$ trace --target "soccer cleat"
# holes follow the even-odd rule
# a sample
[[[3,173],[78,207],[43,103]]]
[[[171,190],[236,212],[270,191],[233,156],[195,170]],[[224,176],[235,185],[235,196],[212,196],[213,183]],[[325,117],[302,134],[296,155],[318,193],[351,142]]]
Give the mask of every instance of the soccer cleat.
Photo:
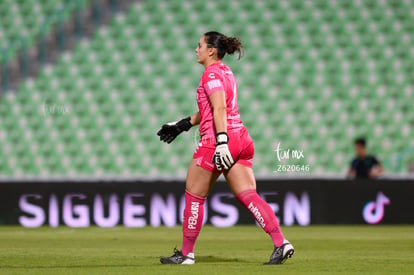
[[[183,255],[181,251],[174,248],[174,253],[172,256],[168,257],[160,258],[160,262],[163,264],[176,264],[189,265],[193,265],[195,262],[194,253],[190,253],[186,256]]]
[[[266,265],[275,264],[283,264],[287,259],[292,257],[295,252],[294,249],[293,245],[291,244],[286,240],[285,240],[282,246],[278,247],[275,247],[275,248],[270,258],[269,262],[265,263]]]

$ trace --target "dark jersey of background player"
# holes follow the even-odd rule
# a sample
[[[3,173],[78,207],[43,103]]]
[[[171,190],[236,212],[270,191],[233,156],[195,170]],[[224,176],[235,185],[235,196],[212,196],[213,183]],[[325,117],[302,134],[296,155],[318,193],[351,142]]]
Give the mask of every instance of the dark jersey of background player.
[[[376,178],[382,174],[383,170],[381,164],[378,160],[374,155],[368,155],[366,152],[366,140],[363,138],[357,138],[354,143],[355,148],[356,156],[351,162],[350,167],[348,174],[349,177],[353,177],[357,179],[363,179]]]
[[[368,155],[362,158],[358,157],[354,158],[351,163],[351,169],[355,170],[355,178],[370,178],[370,171],[374,168],[380,164],[376,157],[372,155]]]

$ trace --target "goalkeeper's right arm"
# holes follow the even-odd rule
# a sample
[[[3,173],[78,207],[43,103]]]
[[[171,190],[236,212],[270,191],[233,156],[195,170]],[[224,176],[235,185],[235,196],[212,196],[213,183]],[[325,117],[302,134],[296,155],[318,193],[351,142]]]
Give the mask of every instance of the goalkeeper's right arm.
[[[172,122],[164,124],[161,129],[157,132],[157,134],[160,138],[160,140],[169,144],[170,143],[180,134],[184,131],[188,131],[192,126],[199,124],[200,120],[200,116],[199,111],[191,116],[184,118],[179,121]]]

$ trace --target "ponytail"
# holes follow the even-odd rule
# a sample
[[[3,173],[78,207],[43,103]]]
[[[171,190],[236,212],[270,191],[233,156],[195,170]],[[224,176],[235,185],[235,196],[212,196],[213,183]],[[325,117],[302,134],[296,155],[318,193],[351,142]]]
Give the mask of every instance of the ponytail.
[[[240,40],[236,37],[226,37],[226,49],[227,47],[226,53],[232,55],[237,51],[238,53],[238,59],[240,59],[241,58],[243,54],[242,49],[242,45]]]
[[[238,59],[242,58],[243,53],[243,49],[241,41],[236,37],[228,37],[223,34],[222,34],[218,32],[212,31],[204,34],[206,42],[208,47],[217,49],[217,55],[220,60],[224,57],[226,53],[232,55],[236,52],[238,52]]]

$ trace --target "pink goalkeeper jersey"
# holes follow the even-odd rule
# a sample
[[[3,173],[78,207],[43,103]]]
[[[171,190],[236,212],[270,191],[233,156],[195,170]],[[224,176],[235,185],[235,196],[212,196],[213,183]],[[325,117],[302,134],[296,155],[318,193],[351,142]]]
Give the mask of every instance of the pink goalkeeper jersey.
[[[197,92],[197,99],[200,115],[200,127],[199,125],[200,136],[210,137],[215,136],[216,130],[215,131],[212,106],[208,97],[213,93],[219,91],[224,91],[226,99],[227,125],[227,130],[230,131],[238,128],[242,128],[243,126],[238,109],[237,96],[237,85],[233,73],[229,67],[221,62],[211,64],[205,69],[201,78]]]

